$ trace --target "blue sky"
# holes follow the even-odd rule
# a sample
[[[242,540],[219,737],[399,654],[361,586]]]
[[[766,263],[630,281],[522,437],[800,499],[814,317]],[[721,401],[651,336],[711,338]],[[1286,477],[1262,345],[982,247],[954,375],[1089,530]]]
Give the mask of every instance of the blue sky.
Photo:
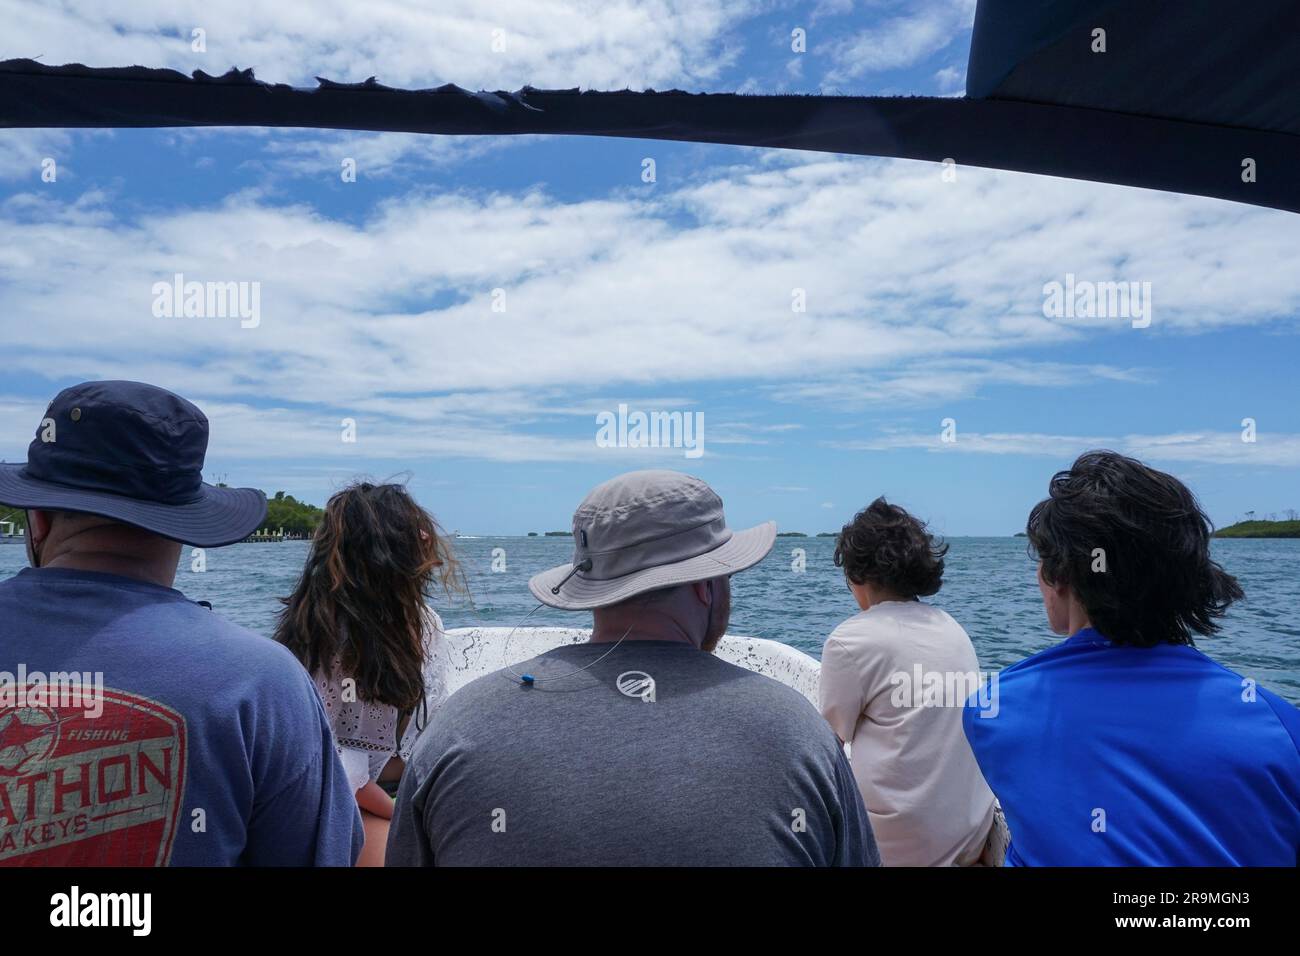
[[[321,502],[352,475],[403,476],[447,527],[482,534],[561,529],[587,488],[625,469],[668,466],[705,476],[722,494],[735,525],[775,518],[785,530],[832,531],[879,493],[912,508],[949,536],[1016,532],[1052,474],[1088,447],[1114,446],[1176,473],[1192,484],[1216,522],[1300,507],[1300,388],[1296,387],[1299,217],[1225,202],[961,167],[952,182],[933,164],[668,143],[570,138],[466,139],[305,131],[161,130],[155,131],[0,131],[0,459],[20,460],[47,400],[62,386],[93,377],[147,380],[185,394],[207,410],[214,430],[207,475]],[[385,4],[132,3],[129,14],[74,0],[56,7],[0,0],[0,55],[103,66],[136,63],[215,73],[252,66],[262,79],[310,86],[315,75],[420,88],[452,81],[468,88],[568,87],[960,95],[973,2],[661,2]],[[1118,317],[1054,318],[1043,314],[1043,286],[1065,278],[1151,283],[1152,322],[1144,329]],[[634,410],[703,413],[705,451],[598,447],[596,416],[623,403]],[[237,318],[155,316],[153,286],[180,272],[189,280],[259,284],[260,323],[245,329]],[[807,53],[791,52],[792,29],[807,30]],[[1256,421],[1256,442],[1241,441],[1244,418]],[[41,181],[43,160],[56,161],[57,181]],[[206,53],[190,48],[193,29],[205,30]],[[356,182],[341,180],[343,160],[356,160]],[[342,441],[342,420],[356,421],[356,442]],[[955,422],[955,442],[940,440],[944,419]],[[655,182],[641,179],[645,159],[655,160]],[[803,289],[806,311],[792,310],[793,290]]]

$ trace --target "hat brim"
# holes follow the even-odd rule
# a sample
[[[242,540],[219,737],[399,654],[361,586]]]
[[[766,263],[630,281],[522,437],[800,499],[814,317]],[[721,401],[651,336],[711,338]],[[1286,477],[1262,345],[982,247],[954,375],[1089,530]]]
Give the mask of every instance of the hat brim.
[[[638,595],[676,585],[712,579],[744,571],[760,562],[772,550],[776,535],[776,522],[768,522],[734,534],[727,542],[710,552],[675,563],[651,568],[608,580],[595,580],[576,574],[564,581],[573,569],[571,562],[534,575],[529,582],[530,591],[543,604],[563,610],[590,610],[613,605]],[[563,582],[559,594],[551,592]]]
[[[24,474],[25,464],[0,464],[0,503],[12,508],[67,511],[97,515],[127,524],[184,544],[213,548],[236,543],[253,534],[265,521],[267,506],[265,495],[257,489],[226,489],[203,484],[197,501],[181,505],[166,505],[34,479]]]

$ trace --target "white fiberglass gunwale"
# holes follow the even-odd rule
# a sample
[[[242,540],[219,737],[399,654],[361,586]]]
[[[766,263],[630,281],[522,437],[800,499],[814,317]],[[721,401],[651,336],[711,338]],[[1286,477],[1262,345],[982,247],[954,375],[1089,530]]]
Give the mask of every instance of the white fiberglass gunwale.
[[[589,638],[590,629],[557,627],[523,627],[514,629],[507,627],[467,627],[450,629],[446,632],[451,662],[448,675],[448,690],[453,692],[465,684],[488,673],[521,663],[558,646],[583,642]],[[814,705],[818,706],[819,682],[819,663],[812,657],[787,645],[767,639],[728,635],[723,638],[715,652],[719,658],[770,677],[798,691]]]

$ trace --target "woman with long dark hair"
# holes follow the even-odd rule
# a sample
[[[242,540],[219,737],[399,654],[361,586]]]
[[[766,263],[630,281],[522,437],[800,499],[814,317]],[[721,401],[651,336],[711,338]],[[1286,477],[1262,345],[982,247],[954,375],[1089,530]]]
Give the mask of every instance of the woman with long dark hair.
[[[445,696],[445,643],[441,618],[426,605],[426,595],[436,584],[447,596],[466,593],[463,575],[438,524],[401,485],[357,482],[334,495],[328,502],[299,583],[280,616],[274,639],[288,647],[314,677],[334,732],[336,745],[356,793],[366,830],[366,844],[358,865],[382,865],[394,794],[416,738]]]

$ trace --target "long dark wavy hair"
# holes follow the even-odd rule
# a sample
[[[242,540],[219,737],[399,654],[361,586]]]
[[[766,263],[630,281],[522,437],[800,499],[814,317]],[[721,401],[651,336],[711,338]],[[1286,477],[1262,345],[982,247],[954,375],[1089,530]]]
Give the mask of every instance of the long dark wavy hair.
[[[1049,585],[1067,585],[1079,599],[1096,630],[1114,643],[1145,647],[1163,643],[1192,645],[1195,635],[1214,635],[1227,607],[1244,596],[1239,582],[1210,557],[1212,525],[1190,490],[1176,478],[1116,452],[1099,450],[1082,454],[1068,470],[1056,473],[1049,483],[1049,497],[1035,505],[1029,516],[1026,529],[1030,554],[1042,561],[1042,576]]]
[[[274,639],[286,646],[312,674],[327,673],[337,655],[344,675],[355,680],[358,699],[393,706],[403,713],[411,712],[423,701],[425,652],[423,636],[426,595],[436,582],[447,596],[467,594],[463,572],[452,553],[446,534],[401,484],[358,481],[333,496],[326,505],[323,521],[316,533],[301,579],[280,613]]]

